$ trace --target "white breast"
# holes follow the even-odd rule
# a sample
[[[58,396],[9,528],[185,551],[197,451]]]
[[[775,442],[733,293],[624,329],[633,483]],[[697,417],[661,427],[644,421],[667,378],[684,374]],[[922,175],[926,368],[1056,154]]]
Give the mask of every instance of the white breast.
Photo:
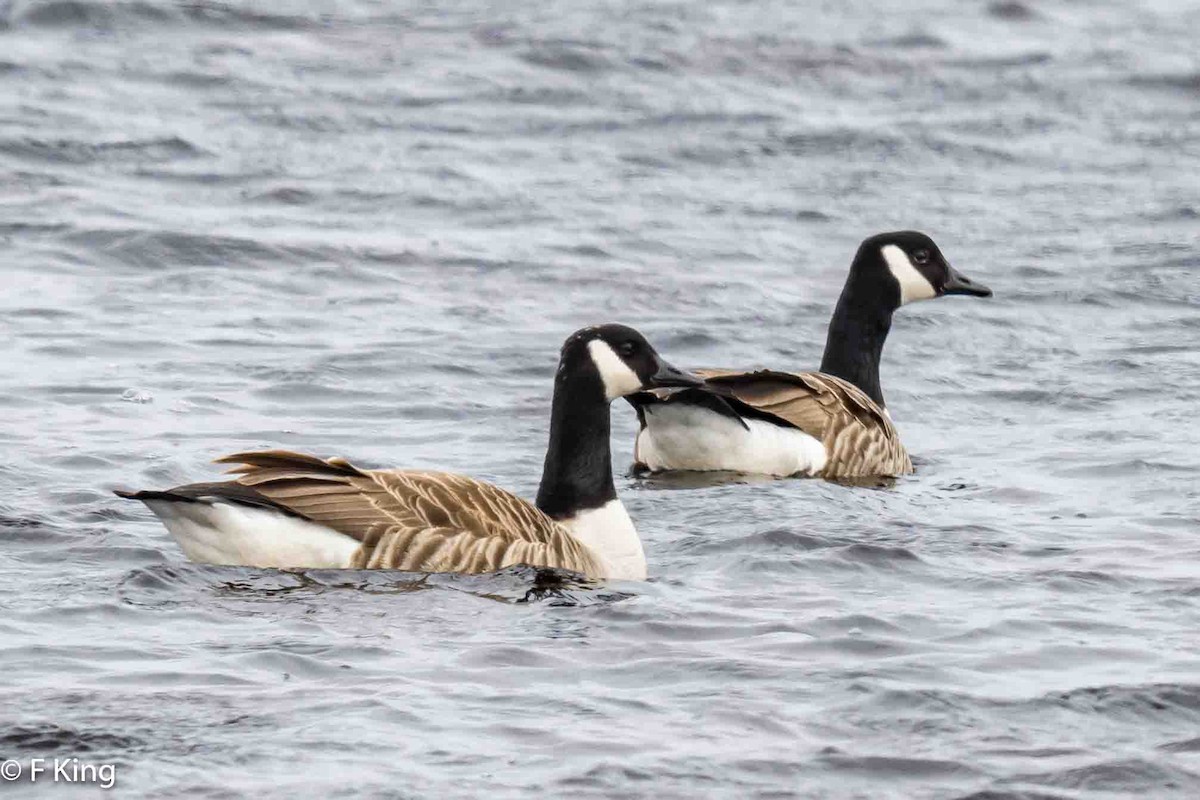
[[[736,420],[703,407],[679,403],[650,405],[645,408],[646,427],[639,433],[636,445],[638,460],[652,470],[725,470],[781,476],[815,474],[825,466],[827,455],[823,444],[815,438],[797,429],[748,418],[745,427]]]
[[[270,510],[223,502],[176,502],[164,500],[149,500],[146,504],[160,519],[191,561],[198,563],[268,567],[347,568],[360,543],[350,537],[318,524]]]
[[[608,568],[607,577],[614,579],[645,580],[647,576],[647,565],[641,541],[631,520],[622,503],[617,498],[598,508],[586,510],[571,518],[560,521],[574,537],[585,544],[604,560]]]

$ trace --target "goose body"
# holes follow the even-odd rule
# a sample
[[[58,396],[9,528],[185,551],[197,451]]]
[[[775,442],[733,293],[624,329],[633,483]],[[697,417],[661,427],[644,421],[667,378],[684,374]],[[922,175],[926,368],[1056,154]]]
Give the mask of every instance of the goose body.
[[[668,366],[638,333],[624,326],[608,325],[576,332],[564,346],[556,381],[549,449],[536,505],[489,483],[453,473],[407,470],[365,470],[345,461],[276,450],[233,454],[218,461],[235,465],[233,480],[186,485],[163,491],[117,492],[119,496],[142,501],[157,515],[190,559],[202,563],[289,568],[344,568],[467,573],[487,572],[519,564],[572,570],[594,578],[645,579],[646,563],[640,539],[613,486],[609,445],[609,403],[626,393],[663,387],[698,385],[701,380]]]
[[[991,295],[990,290],[960,275],[947,263],[932,240],[923,234],[906,231],[869,237],[860,247],[831,321],[820,372],[710,369],[694,370],[708,382],[701,388],[641,392],[626,398],[637,409],[641,425],[635,444],[635,468],[645,470],[716,470],[846,480],[897,476],[912,473],[912,465],[884,403],[879,380],[879,360],[895,310],[906,303],[951,294]]]
[[[639,396],[639,417],[643,424],[635,444],[635,460],[649,470],[725,470],[781,476],[804,476],[840,480],[909,474],[913,467],[888,415],[852,383],[821,373],[791,373],[772,371],[695,370],[711,388],[671,393],[660,391]],[[697,393],[709,394],[709,403],[702,402]]]
[[[827,456],[821,439],[797,427],[779,424],[739,413],[732,401],[720,400],[727,408],[717,409],[695,396],[663,394],[641,408],[643,425],[635,444],[635,460],[652,471],[672,469],[687,470],[707,470],[717,463],[725,470],[776,475],[815,474],[825,467]]]

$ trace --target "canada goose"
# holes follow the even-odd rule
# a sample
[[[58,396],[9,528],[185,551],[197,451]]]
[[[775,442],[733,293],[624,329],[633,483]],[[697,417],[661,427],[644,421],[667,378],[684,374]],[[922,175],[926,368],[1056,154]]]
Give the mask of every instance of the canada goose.
[[[895,476],[912,472],[911,462],[886,410],[879,382],[879,359],[895,310],[908,303],[953,294],[989,297],[992,291],[953,270],[931,238],[913,230],[872,235],[860,245],[831,321],[820,372],[696,370],[707,381],[704,388],[642,392],[627,398],[637,410],[641,426],[635,445],[635,470],[725,470],[781,476],[804,475],[839,480]]]
[[[626,326],[610,324],[579,330],[564,342],[555,381],[548,448],[535,505],[491,484],[451,473],[402,470],[363,470],[340,458],[326,459],[284,451],[245,452],[223,457],[217,462],[238,464],[230,481],[186,485],[163,491],[116,492],[119,496],[144,502],[161,520],[193,562],[287,568],[359,568],[468,573],[487,572],[518,564],[569,569],[594,578],[645,579],[646,564],[641,542],[613,484],[610,449],[610,401],[649,388],[701,385],[702,381],[667,364],[640,333]]]

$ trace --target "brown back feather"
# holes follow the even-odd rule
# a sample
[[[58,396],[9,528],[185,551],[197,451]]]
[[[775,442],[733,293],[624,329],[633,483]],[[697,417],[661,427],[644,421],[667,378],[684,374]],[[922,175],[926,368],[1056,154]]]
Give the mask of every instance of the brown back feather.
[[[432,572],[487,572],[517,564],[571,569],[594,577],[604,577],[604,564],[590,549],[570,535],[567,530],[530,503],[491,484],[450,473],[395,470],[362,470],[341,459],[326,460],[285,451],[230,454],[218,462],[241,464],[233,470],[238,484],[248,486],[277,505],[361,542],[354,566]]]
[[[772,415],[816,438],[825,445],[828,459],[821,476],[833,479],[907,474],[912,472],[911,462],[888,415],[856,386],[840,378],[816,372],[793,373],[765,370],[749,372],[723,369],[693,369],[718,391],[728,392],[735,399],[759,411]]]

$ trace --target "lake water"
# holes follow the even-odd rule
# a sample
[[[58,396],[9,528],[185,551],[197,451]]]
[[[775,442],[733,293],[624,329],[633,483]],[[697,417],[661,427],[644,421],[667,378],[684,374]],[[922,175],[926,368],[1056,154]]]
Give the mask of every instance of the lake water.
[[[496,4],[492,3],[19,1],[0,4],[0,758],[72,757],[115,765],[122,797],[435,797],[1192,798],[1200,795],[1200,258],[1200,5],[1194,2],[646,2]],[[601,320],[633,323],[678,365],[816,368],[830,313],[859,240],[902,226],[930,232],[957,269],[995,289],[994,299],[949,298],[902,309],[883,358],[883,390],[919,472],[889,489],[849,488],[808,480],[680,484],[629,477],[634,413],[613,409],[618,489],[645,539],[650,582],[540,589],[527,570],[467,578],[325,571],[305,574],[191,565],[149,511],[109,491],[214,479],[213,457],[245,448],[286,447],[377,465],[466,471],[532,498],[541,469],[557,348],[571,330]],[[3,787],[12,797],[49,792],[25,777]]]

